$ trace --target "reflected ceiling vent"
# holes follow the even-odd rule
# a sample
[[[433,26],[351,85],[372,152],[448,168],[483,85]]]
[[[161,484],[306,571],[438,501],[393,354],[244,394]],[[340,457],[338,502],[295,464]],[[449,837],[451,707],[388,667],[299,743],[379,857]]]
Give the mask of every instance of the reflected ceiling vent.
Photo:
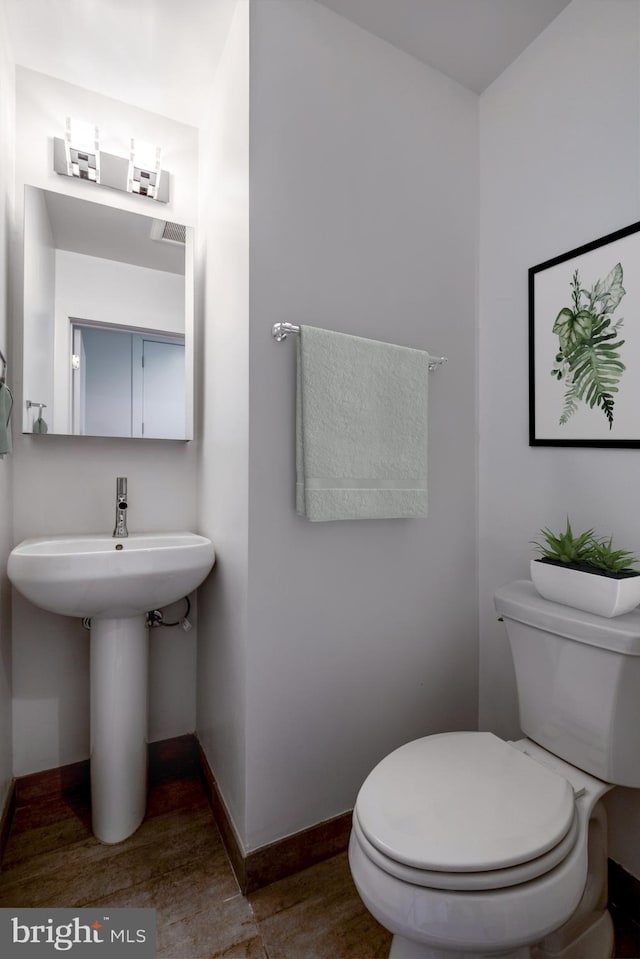
[[[170,221],[154,220],[152,223],[150,235],[152,239],[161,242],[171,243],[184,246],[186,242],[186,225],[175,223]]]

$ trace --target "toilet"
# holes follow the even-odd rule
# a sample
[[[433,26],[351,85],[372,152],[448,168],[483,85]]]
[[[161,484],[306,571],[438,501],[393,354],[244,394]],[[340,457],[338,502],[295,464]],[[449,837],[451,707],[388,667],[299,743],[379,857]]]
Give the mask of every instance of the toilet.
[[[366,908],[393,936],[389,959],[465,959],[488,956],[610,959],[614,948],[613,926],[607,908],[607,823],[602,798],[615,784],[640,788],[640,609],[610,620],[541,598],[530,581],[517,581],[496,591],[495,608],[504,622],[511,647],[517,683],[523,739],[509,743],[488,732],[450,732],[423,737],[398,748],[375,767],[361,786],[354,809],[348,856],[353,879]]]

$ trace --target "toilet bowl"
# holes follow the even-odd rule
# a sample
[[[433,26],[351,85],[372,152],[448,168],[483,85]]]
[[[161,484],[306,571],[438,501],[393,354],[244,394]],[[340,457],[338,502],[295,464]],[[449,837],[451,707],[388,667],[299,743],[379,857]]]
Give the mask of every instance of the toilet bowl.
[[[512,743],[485,732],[450,732],[424,737],[397,748],[374,768],[361,787],[354,808],[348,858],[356,887],[369,912],[394,935],[389,959],[455,959],[492,956],[608,959],[613,953],[613,928],[607,909],[606,815],[600,799],[616,784],[640,785],[640,611],[627,614],[613,622],[541,599],[530,582],[518,582],[497,592],[496,605],[504,620],[513,651],[524,738]]]
[[[528,740],[508,744],[489,733],[451,733],[423,738],[401,747],[381,761],[363,784],[355,804],[349,854],[352,876],[363,902],[380,923],[394,934],[391,958],[416,959],[439,956],[530,955],[530,947],[561,926],[577,910],[587,881],[589,824],[597,804],[610,786],[558,759]]]

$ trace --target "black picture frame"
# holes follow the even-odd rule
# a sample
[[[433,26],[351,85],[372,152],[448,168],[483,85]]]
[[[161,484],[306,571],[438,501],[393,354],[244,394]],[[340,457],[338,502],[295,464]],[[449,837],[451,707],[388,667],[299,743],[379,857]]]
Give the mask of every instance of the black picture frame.
[[[612,448],[640,448],[640,221],[529,268],[528,275],[529,335],[529,446]]]

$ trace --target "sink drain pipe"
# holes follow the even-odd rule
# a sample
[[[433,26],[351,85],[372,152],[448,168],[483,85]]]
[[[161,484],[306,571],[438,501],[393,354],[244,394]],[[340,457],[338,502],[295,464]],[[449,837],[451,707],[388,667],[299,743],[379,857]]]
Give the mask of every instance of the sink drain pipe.
[[[168,622],[164,620],[163,609],[155,609],[146,613],[146,625],[149,629],[161,626],[168,627],[172,627],[181,626],[186,633],[193,627],[188,618],[191,608],[191,604],[187,595],[183,599],[186,605],[184,614],[180,619],[173,622]],[[81,621],[84,628],[90,631],[91,627],[91,617],[83,617]]]

